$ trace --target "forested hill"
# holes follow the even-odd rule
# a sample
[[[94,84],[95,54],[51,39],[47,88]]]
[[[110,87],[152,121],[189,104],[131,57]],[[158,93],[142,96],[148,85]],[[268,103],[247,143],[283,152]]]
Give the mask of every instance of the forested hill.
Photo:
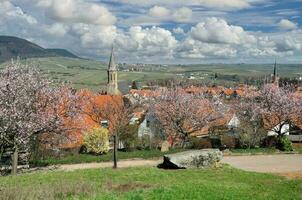
[[[0,62],[3,62],[18,57],[22,59],[23,58],[45,57],[53,57],[58,56],[63,57],[78,58],[77,56],[70,52],[64,49],[46,49],[38,45],[21,38],[9,36],[0,36]]]

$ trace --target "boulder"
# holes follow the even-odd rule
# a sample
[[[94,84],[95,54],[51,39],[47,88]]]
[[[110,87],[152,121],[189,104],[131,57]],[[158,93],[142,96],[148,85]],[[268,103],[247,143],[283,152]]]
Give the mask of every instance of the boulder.
[[[194,150],[177,153],[174,154],[164,155],[163,159],[163,163],[158,166],[158,167],[168,169],[176,169],[197,168],[201,168],[215,166],[221,160],[223,156],[222,152],[218,149],[204,149],[200,150]]]
[[[161,152],[165,152],[169,151],[169,149],[170,145],[168,141],[164,141],[161,146]]]

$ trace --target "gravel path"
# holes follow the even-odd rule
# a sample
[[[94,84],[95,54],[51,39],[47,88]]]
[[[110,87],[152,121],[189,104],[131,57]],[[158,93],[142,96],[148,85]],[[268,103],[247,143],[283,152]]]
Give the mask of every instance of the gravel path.
[[[266,172],[270,173],[281,174],[294,173],[300,176],[302,173],[302,154],[292,154],[288,155],[260,155],[238,156],[225,156],[221,162],[231,165],[233,167],[248,171],[261,172]],[[100,163],[93,163],[71,164],[51,166],[50,165],[49,169],[62,170],[67,171],[71,171],[79,169],[107,168],[113,167],[113,162],[102,162]],[[118,162],[118,167],[121,168],[129,167],[148,166],[152,166],[154,167],[163,161],[160,159],[147,160],[139,159],[131,159],[129,160],[122,160]]]
[[[55,168],[56,169],[58,170],[71,171],[79,169],[84,169],[103,168],[109,168],[113,166],[113,162],[103,162],[99,163],[88,163],[74,164],[56,165]],[[156,166],[162,161],[157,159],[155,160],[151,160],[135,159],[131,159],[129,160],[124,160],[118,161],[118,168],[132,167],[147,166]]]
[[[302,155],[300,154],[284,154],[280,155],[263,155],[241,156],[227,156],[223,158],[222,162],[230,165],[236,168],[237,168],[248,171],[263,172],[276,173],[301,172],[302,174]]]

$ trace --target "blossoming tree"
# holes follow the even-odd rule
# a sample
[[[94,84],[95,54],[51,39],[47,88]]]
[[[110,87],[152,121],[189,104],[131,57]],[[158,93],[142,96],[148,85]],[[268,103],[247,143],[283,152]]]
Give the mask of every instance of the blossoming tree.
[[[20,150],[29,152],[31,138],[35,135],[47,132],[55,132],[60,133],[64,128],[64,124],[71,118],[76,116],[76,106],[77,98],[75,94],[69,89],[60,84],[56,84],[43,76],[40,71],[33,67],[11,62],[13,63],[7,65],[4,69],[0,71],[0,138],[2,142],[1,145],[9,146],[13,150],[12,161],[12,174],[16,174],[18,163],[18,154]]]
[[[223,106],[218,102],[214,102],[212,99],[208,99],[201,95],[187,94],[183,89],[177,88],[164,91],[161,91],[159,96],[154,99],[152,104],[150,108],[155,117],[157,117],[169,139],[172,140],[173,143],[179,139],[181,140],[181,145],[183,148],[187,140],[190,134],[200,130],[209,123],[217,119],[222,116],[223,112],[219,108]]]

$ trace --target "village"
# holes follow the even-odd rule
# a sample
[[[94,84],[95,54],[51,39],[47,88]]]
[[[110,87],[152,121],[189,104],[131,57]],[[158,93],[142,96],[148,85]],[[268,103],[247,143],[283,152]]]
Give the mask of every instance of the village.
[[[155,86],[151,88],[138,89],[134,82],[130,87],[129,93],[123,94],[119,91],[118,76],[118,70],[112,49],[107,72],[108,79],[107,85],[100,87],[100,93],[95,93],[87,89],[75,91],[67,88],[63,89],[65,99],[61,99],[64,112],[58,112],[63,121],[59,128],[62,132],[58,134],[53,133],[55,129],[37,134],[34,140],[28,139],[27,144],[34,143],[35,153],[41,159],[51,156],[58,157],[84,153],[100,155],[113,151],[116,157],[117,151],[132,151],[142,149],[157,149],[164,153],[172,149],[202,149],[217,148],[223,151],[235,149],[247,149],[274,148],[281,151],[293,151],[295,147],[300,147],[302,140],[301,101],[302,89],[298,86],[279,87],[279,81],[276,62],[273,67],[271,76],[261,88],[254,86],[241,85],[236,88],[226,88],[222,86],[214,86],[206,87],[196,86],[182,87],[178,86],[170,87]],[[16,174],[18,166],[28,168],[30,163],[32,147],[26,146],[22,143],[18,146],[11,146],[8,141],[2,148],[1,159],[4,165],[1,169],[11,168],[5,164],[11,163],[13,153],[12,149],[18,149],[19,153],[14,159],[16,163],[12,163]],[[73,109],[74,116],[68,116],[68,109]],[[117,167],[117,158],[114,156],[114,166]]]
[[[10,125],[1,127],[1,171],[2,175],[26,173],[35,170],[45,170],[49,167],[59,167],[56,163],[65,163],[69,159],[65,168],[73,168],[80,162],[82,167],[102,166],[102,163],[93,165],[88,163],[100,160],[111,162],[111,166],[115,169],[124,166],[127,161],[127,166],[146,165],[157,165],[161,168],[172,169],[179,169],[195,167],[203,167],[217,165],[223,156],[234,155],[238,152],[274,153],[289,153],[294,155],[300,152],[302,141],[302,90],[300,86],[291,84],[280,86],[277,64],[273,64],[271,77],[266,79],[261,87],[241,84],[237,87],[229,88],[217,85],[209,86],[181,86],[177,85],[144,87],[139,89],[134,81],[130,86],[130,90],[125,94],[119,91],[118,75],[119,71],[115,61],[113,49],[112,48],[107,71],[107,84],[100,87],[99,93],[86,89],[77,90],[65,84],[55,88],[49,80],[42,80],[39,70],[26,66],[14,61],[1,72],[2,85],[7,85],[1,89],[2,119]],[[157,160],[144,160],[164,155],[164,162],[159,165]],[[224,162],[234,165],[233,156],[223,158]],[[294,166],[298,165],[298,158],[291,161]],[[123,160],[126,159],[143,159],[143,160]],[[15,102],[10,105],[5,102]],[[16,88],[25,88],[20,91]],[[16,103],[14,99],[19,99]]]
[[[188,0],[184,1],[168,0],[0,0],[0,200],[204,200],[302,200],[302,7],[302,0]]]

